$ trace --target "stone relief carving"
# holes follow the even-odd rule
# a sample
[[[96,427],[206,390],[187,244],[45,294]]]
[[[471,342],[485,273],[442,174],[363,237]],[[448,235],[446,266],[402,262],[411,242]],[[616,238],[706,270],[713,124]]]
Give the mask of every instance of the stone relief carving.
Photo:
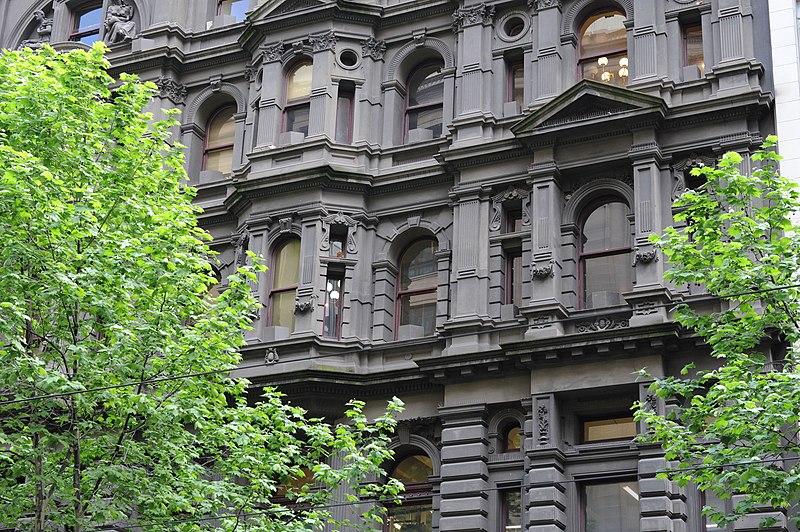
[[[539,434],[538,441],[539,445],[547,445],[549,441],[549,426],[548,409],[546,405],[543,404],[538,406],[537,415],[537,423]]]
[[[309,35],[308,40],[311,46],[313,52],[318,52],[326,50],[335,50],[335,46],[337,41],[337,38],[333,31],[329,31],[325,33],[316,35]]]
[[[659,258],[659,254],[656,249],[642,250],[637,246],[635,249],[634,258],[632,266],[634,267],[638,264],[648,264],[652,262],[658,262]]]
[[[373,37],[369,37],[368,39],[361,41],[362,49],[362,56],[370,57],[374,60],[378,61],[383,59],[386,49],[386,42],[383,40],[374,39]]]
[[[185,101],[187,94],[187,87],[183,84],[180,83],[170,78],[162,76],[155,80],[155,82],[159,90],[159,95],[163,98],[168,98],[174,103],[179,104]]]
[[[578,183],[574,183],[572,188],[564,192],[564,200],[565,202],[569,201],[574,194],[583,186],[589,183],[602,179],[615,179],[624,183],[631,188],[634,188],[634,182],[632,174],[623,174],[619,175],[598,175],[582,180]]]
[[[355,233],[357,228],[357,222],[351,217],[340,212],[323,218],[322,234],[319,249],[326,252],[330,250],[330,240],[331,226],[337,225],[346,227],[347,236],[345,245],[347,254],[357,254],[358,250]]]
[[[113,0],[107,9],[104,24],[104,31],[103,41],[109,44],[114,44],[135,38],[136,34],[136,24],[133,19],[134,17],[134,9],[128,0]]]
[[[275,364],[279,362],[279,356],[275,348],[268,348],[266,351],[264,361],[265,364],[270,365]]]
[[[304,300],[300,300],[298,297],[295,301],[294,313],[305,313],[313,309],[315,303],[316,295],[312,295]]]
[[[717,161],[712,157],[702,156],[692,152],[689,157],[678,163],[673,166],[673,175],[675,182],[672,193],[672,200],[676,199],[686,191],[685,172],[689,169],[702,166],[713,166]]]
[[[538,315],[531,318],[529,325],[530,329],[543,329],[551,327],[554,325],[555,320],[553,316],[545,315]]]
[[[579,333],[603,331],[630,327],[629,326],[629,319],[622,319],[618,320],[604,317],[600,317],[590,321],[583,321],[578,323],[576,328]]]
[[[506,190],[492,197],[492,204],[493,212],[490,227],[490,231],[500,231],[502,223],[502,203],[514,200],[521,200],[522,204],[522,220],[523,226],[530,226],[531,222],[530,207],[530,195],[528,191],[510,186]]]
[[[634,303],[633,310],[633,314],[640,316],[645,315],[649,315],[653,314],[657,312],[658,303],[653,300],[649,300],[645,301]]]
[[[249,246],[250,234],[248,229],[244,228],[241,232],[233,235],[231,241],[235,250],[234,269],[244,265],[245,265]]]
[[[495,13],[495,7],[492,5],[480,4],[473,7],[459,9],[453,13],[453,31],[459,31],[464,27],[482,23],[487,24],[491,23]]]
[[[542,280],[554,276],[554,261],[552,258],[546,265],[537,267],[531,267],[531,280]]]
[[[280,232],[283,233],[289,232],[291,229],[292,222],[292,218],[290,217],[287,217],[279,219],[278,223]]]
[[[36,10],[34,13],[34,18],[37,22],[36,32],[38,36],[36,39],[29,39],[22,41],[18,48],[21,49],[28,47],[34,49],[44,44],[49,43],[52,30],[53,19],[45,16],[45,13],[41,10]]]
[[[552,7],[556,7],[561,8],[562,4],[561,0],[528,0],[528,7],[533,10],[536,11]]]
[[[282,40],[278,42],[273,44],[267,45],[263,51],[262,56],[264,62],[271,62],[280,60],[283,53],[285,49],[285,44]]]
[[[256,70],[252,67],[246,67],[244,70],[243,75],[246,81],[251,82],[255,81],[256,75]]]

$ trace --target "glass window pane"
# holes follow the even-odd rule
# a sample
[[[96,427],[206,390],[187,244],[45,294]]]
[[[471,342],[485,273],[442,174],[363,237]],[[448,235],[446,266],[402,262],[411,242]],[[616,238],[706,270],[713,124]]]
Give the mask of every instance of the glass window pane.
[[[640,532],[638,487],[635,481],[590,485],[585,486],[585,532]]]
[[[437,286],[437,261],[434,254],[436,249],[434,240],[427,239],[418,241],[411,245],[405,252],[401,260],[400,269],[400,291],[434,288]]]
[[[311,89],[312,67],[312,63],[301,63],[290,72],[287,83],[287,101],[306,98],[310,96]]]
[[[235,129],[235,123],[233,117],[235,111],[235,107],[226,107],[215,114],[209,123],[206,134],[206,142],[208,147],[211,148],[218,146],[231,145],[234,143]]]
[[[579,66],[581,79],[589,79],[600,82],[612,84],[623,87],[627,84],[629,70],[627,66],[628,60],[626,53],[619,54],[611,54],[597,58],[588,59],[580,62]]]
[[[76,22],[76,32],[84,32],[97,29],[99,30],[101,22],[102,8],[97,8],[85,12],[79,15]]]
[[[244,21],[248,6],[248,0],[224,0],[219,3],[218,13],[221,15],[233,15],[237,21]]]
[[[588,258],[584,259],[584,308],[597,308],[625,303],[621,294],[632,290],[632,271],[629,252],[607,256]]]
[[[685,65],[697,65],[702,71],[704,68],[703,43],[702,34],[702,26],[699,24],[684,27],[684,35],[686,55],[685,60]]]
[[[512,67],[512,82],[511,91],[512,101],[516,101],[522,108],[524,105],[524,70],[522,65],[516,65]]]
[[[431,66],[419,70],[412,75],[409,81],[409,106],[417,106],[438,103],[443,101],[444,91],[443,75],[440,71],[440,66]]]
[[[593,57],[626,50],[627,46],[627,31],[624,25],[625,16],[619,12],[611,12],[599,13],[591,17],[584,23],[581,39],[581,57]]]
[[[433,472],[431,459],[426,455],[414,455],[403,459],[397,464],[392,472],[391,476],[405,484],[424,483],[429,482],[428,477],[432,476]]]
[[[298,283],[299,273],[300,251],[300,240],[295,238],[286,242],[276,251],[273,265],[272,266],[272,286],[273,290],[293,286]]]
[[[627,217],[627,206],[620,202],[609,202],[598,207],[591,213],[584,223],[582,233],[582,253],[589,253],[630,247],[630,227]]]
[[[205,170],[213,170],[218,171],[224,174],[230,174],[232,170],[232,165],[233,147],[230,148],[207,151],[204,167]]]
[[[400,315],[399,326],[414,325],[421,327],[423,336],[429,336],[434,334],[436,315],[436,309],[437,295],[435,291],[426,292],[401,296]]]
[[[503,506],[504,515],[503,528],[504,532],[518,532],[522,530],[522,525],[521,498],[519,490],[502,492]]]
[[[415,504],[413,505],[395,506],[388,508],[387,525],[387,529],[392,532],[430,532],[432,529],[432,504]]]
[[[442,130],[442,106],[414,111],[410,111],[408,117],[409,124],[408,126],[409,130],[418,129],[428,129],[432,131],[434,138],[441,136]]]
[[[304,135],[308,135],[309,121],[309,105],[302,105],[289,108],[286,113],[286,131],[294,131],[303,133]]]
[[[325,303],[323,323],[323,336],[329,337],[338,338],[340,334],[339,330],[341,311],[341,305],[343,289],[343,280],[329,277],[326,282],[326,288]]]
[[[335,139],[336,143],[351,143],[352,110],[352,106],[354,97],[353,93],[348,92],[342,93],[341,90],[337,101]]]
[[[636,436],[636,425],[633,417],[620,417],[607,419],[587,421],[583,423],[584,431],[583,442],[589,442],[611,440],[631,439]]]
[[[97,32],[84,36],[79,39],[79,43],[80,42],[87,45],[87,46],[91,46],[96,42],[99,40],[99,34],[100,33]]]
[[[273,292],[271,300],[271,325],[276,326],[282,326],[293,330],[294,326],[294,318],[295,290],[289,290],[282,292]]]
[[[521,430],[519,426],[516,426],[509,429],[506,433],[505,437],[504,446],[505,450],[519,450],[521,447]]]

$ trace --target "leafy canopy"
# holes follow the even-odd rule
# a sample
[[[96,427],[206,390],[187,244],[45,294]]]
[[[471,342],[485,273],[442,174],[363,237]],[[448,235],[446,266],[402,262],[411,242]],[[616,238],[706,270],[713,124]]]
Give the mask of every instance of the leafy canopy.
[[[279,393],[267,388],[260,403],[248,406],[244,396],[249,383],[227,374],[240,360],[238,349],[257,303],[250,291],[260,265],[242,269],[227,278],[228,288],[216,299],[207,292],[216,283],[209,264],[208,235],[197,226],[192,189],[187,186],[180,147],[168,141],[176,120],[154,122],[145,110],[156,87],[126,74],[112,80],[101,44],[90,51],[57,52],[46,47],[40,51],[4,52],[0,62],[0,525],[80,531],[111,523],[147,525],[147,530],[315,530],[332,519],[331,495],[339,486],[350,490],[351,497],[394,495],[399,485],[378,486],[361,482],[382,474],[380,466],[391,458],[386,445],[395,422],[390,413],[369,424],[359,403],[350,403],[349,423],[332,427],[281,401]],[[33,400],[26,399],[178,375],[190,377]],[[354,505],[349,514],[356,516],[366,505]],[[400,408],[399,401],[392,401],[390,411]]]
[[[772,149],[778,140],[772,136],[751,156],[753,172],[741,172],[748,163],[737,153],[726,153],[717,166],[692,169],[692,175],[705,177],[705,183],[696,190],[687,190],[676,202],[676,221],[686,224],[683,229],[667,228],[663,235],[652,238],[665,253],[672,265],[665,277],[677,284],[702,283],[710,294],[721,297],[720,311],[699,313],[686,304],[678,307],[674,318],[706,341],[720,367],[703,372],[687,366],[680,377],[657,379],[650,388],[667,402],[669,414],[663,418],[643,404],[638,405],[637,419],[646,421],[650,431],[644,438],[662,444],[668,459],[677,461],[681,470],[670,474],[683,484],[693,482],[702,490],[711,490],[724,499],[740,493],[733,513],[727,516],[718,508],[705,508],[717,523],[726,524],[747,513],[767,509],[785,509],[798,521],[797,501],[800,496],[800,465],[796,459],[779,462],[780,455],[799,452],[800,382],[796,347],[800,334],[800,289],[797,285],[800,268],[800,229],[792,223],[792,216],[800,210],[800,196],[793,183],[778,174],[775,167],[780,158]]]

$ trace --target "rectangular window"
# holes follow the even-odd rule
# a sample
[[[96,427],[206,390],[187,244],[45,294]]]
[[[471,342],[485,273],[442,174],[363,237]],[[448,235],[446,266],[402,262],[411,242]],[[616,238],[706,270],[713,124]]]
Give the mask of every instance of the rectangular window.
[[[74,15],[73,29],[68,40],[80,42],[89,46],[99,40],[100,28],[102,20],[102,7],[86,8]]]
[[[502,508],[502,517],[503,519],[501,529],[504,532],[520,532],[522,529],[522,518],[521,497],[519,489],[500,491]]]
[[[286,131],[291,131],[300,132],[307,136],[308,134],[310,108],[309,104],[291,106],[286,109]]]
[[[619,482],[599,484],[588,484],[583,487],[583,532],[640,532],[638,485],[636,481]]]
[[[524,67],[522,61],[516,61],[508,64],[508,71],[509,75],[508,80],[508,91],[506,101],[513,102],[517,102],[521,108],[524,107]]]
[[[432,529],[432,520],[433,512],[431,503],[423,504],[407,504],[400,506],[392,506],[388,508],[387,522],[386,529],[390,532],[430,532]]]
[[[326,290],[324,310],[323,329],[323,336],[331,338],[340,338],[341,332],[342,300],[344,281],[339,274],[329,274],[326,280]]]
[[[522,272],[523,267],[522,262],[522,255],[521,250],[506,251],[506,304],[513,304],[520,308],[522,303],[521,299],[522,285],[522,281],[523,277]]]
[[[514,232],[518,232],[523,230],[522,214],[522,210],[518,208],[519,209],[511,209],[506,211],[506,232],[509,233]]]
[[[336,113],[335,143],[349,144],[352,142],[353,114],[355,95],[355,85],[351,82],[343,81],[339,83]]]
[[[623,440],[629,440],[636,436],[637,432],[634,418],[629,416],[622,416],[620,417],[610,417],[601,419],[587,420],[583,420],[583,429],[582,442],[587,443],[604,441]]]
[[[702,73],[704,69],[703,40],[702,35],[702,27],[700,23],[683,26],[684,62],[684,66],[696,65]]]

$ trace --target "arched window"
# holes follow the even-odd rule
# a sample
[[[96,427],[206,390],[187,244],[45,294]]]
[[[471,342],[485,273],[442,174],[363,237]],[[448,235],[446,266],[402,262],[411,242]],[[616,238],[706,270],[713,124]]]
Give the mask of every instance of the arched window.
[[[508,452],[519,451],[521,448],[521,429],[518,423],[514,422],[506,427],[503,433],[502,448],[503,452]]]
[[[414,242],[406,249],[401,258],[397,300],[397,313],[398,319],[396,337],[400,339],[433,335],[435,327],[437,296],[437,260],[435,256],[436,244],[435,239],[423,239]]]
[[[443,66],[441,62],[435,61],[425,63],[419,67],[409,76],[407,86],[406,119],[407,131],[426,130],[430,132],[415,135],[409,134],[407,140],[409,141],[440,137],[442,133],[444,88],[444,78],[441,71]]]
[[[609,83],[623,87],[627,85],[628,75],[627,34],[624,24],[626,17],[621,11],[603,11],[590,16],[583,24],[580,31],[579,68],[579,75],[581,79],[590,79],[600,82]]]
[[[102,21],[102,8],[100,2],[91,2],[83,5],[73,13],[72,21],[72,27],[69,39],[71,41],[76,41],[90,46],[95,42],[99,40],[100,29]]]
[[[432,489],[429,478],[433,473],[431,458],[426,455],[422,454],[414,454],[399,461],[393,469],[390,476],[402,482],[405,487],[403,506],[390,506],[388,510],[386,531],[394,532],[427,532],[432,530]]]
[[[580,258],[579,263],[581,286],[579,302],[582,308],[595,308],[625,303],[621,294],[632,290],[632,272],[630,254],[631,231],[628,219],[628,205],[616,199],[608,199],[592,205],[584,219],[580,234]]]
[[[311,61],[301,61],[293,66],[288,72],[286,78],[286,93],[284,113],[284,131],[294,131],[308,135],[312,73],[313,67]]]
[[[269,324],[273,326],[283,326],[292,330],[294,326],[295,291],[298,285],[300,260],[300,239],[292,238],[280,244],[276,249],[273,255],[272,265],[268,273],[271,279],[271,285],[269,307]]]
[[[215,170],[225,174],[231,174],[235,131],[234,115],[235,111],[235,106],[226,106],[216,111],[209,120],[206,130],[202,170]]]

